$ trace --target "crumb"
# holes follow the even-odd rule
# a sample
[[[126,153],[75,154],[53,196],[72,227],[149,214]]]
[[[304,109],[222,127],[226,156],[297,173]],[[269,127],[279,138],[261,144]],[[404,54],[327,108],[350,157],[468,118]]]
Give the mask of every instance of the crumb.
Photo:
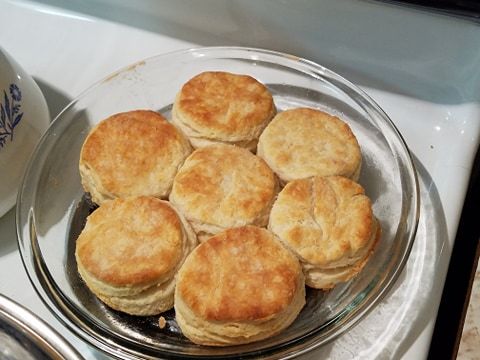
[[[435,147],[432,145],[430,145],[430,148],[433,149]]]
[[[162,316],[161,315],[158,322],[160,329],[164,329],[166,325],[166,321],[164,317]]]
[[[49,175],[49,180],[50,184],[54,187],[58,187],[60,183],[58,179],[58,178],[55,177],[51,175]]]

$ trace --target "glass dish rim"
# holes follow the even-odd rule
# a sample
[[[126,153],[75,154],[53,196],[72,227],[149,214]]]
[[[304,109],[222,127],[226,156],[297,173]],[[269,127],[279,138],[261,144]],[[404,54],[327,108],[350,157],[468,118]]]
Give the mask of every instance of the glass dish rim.
[[[324,76],[337,80],[344,86],[358,94],[394,134],[406,160],[408,174],[407,178],[413,191],[411,195],[408,208],[413,212],[412,222],[407,232],[406,244],[394,265],[383,281],[375,293],[371,291],[367,294],[368,301],[363,301],[361,306],[353,306],[353,310],[346,311],[360,295],[358,293],[351,303],[329,322],[302,336],[283,344],[271,346],[264,349],[240,354],[248,357],[263,355],[272,358],[291,358],[312,350],[338,337],[365,317],[385,296],[396,281],[405,265],[413,245],[418,225],[420,208],[420,194],[418,180],[413,160],[405,140],[391,119],[369,95],[356,85],[329,69],[310,60],[277,51],[237,46],[214,46],[212,47],[197,47],[173,51],[149,57],[119,69],[88,87],[67,105],[55,118],[37,145],[26,169],[17,197],[16,222],[17,238],[22,261],[30,281],[42,301],[58,320],[78,337],[103,351],[115,356],[126,355],[119,346],[115,343],[120,352],[113,351],[102,335],[86,326],[85,322],[75,324],[72,318],[87,317],[83,314],[77,314],[66,306],[70,301],[60,292],[58,295],[52,287],[52,281],[36,240],[32,206],[25,211],[23,198],[29,196],[26,186],[29,174],[35,170],[35,158],[41,155],[42,146],[47,142],[48,135],[65,114],[81,99],[110,79],[130,70],[140,64],[162,58],[198,52],[214,53],[229,52],[236,55],[213,56],[213,58],[230,60],[241,59],[250,61],[261,60],[245,56],[255,54],[266,57],[280,58],[286,61],[295,61],[306,69],[310,70],[309,75],[313,77],[313,73],[319,73]],[[132,356],[145,355],[129,348],[125,348]],[[167,351],[164,355],[190,357],[186,354],[171,353]],[[399,241],[397,232],[394,241]],[[87,318],[87,324],[94,322]],[[402,191],[402,201],[406,197]],[[402,219],[405,211],[402,207]],[[29,234],[24,234],[26,227]],[[239,354],[226,355],[232,357]]]

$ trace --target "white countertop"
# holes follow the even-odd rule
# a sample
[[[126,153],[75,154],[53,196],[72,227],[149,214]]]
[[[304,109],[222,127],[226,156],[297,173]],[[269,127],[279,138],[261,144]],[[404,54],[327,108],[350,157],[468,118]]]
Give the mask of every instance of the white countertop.
[[[397,285],[380,306],[350,332],[310,357],[343,358],[368,358],[373,354],[379,358],[422,359],[426,356],[473,160],[480,138],[480,105],[478,101],[480,85],[480,27],[467,21],[412,11],[388,5],[381,5],[368,1],[326,1],[317,5],[307,1],[292,10],[283,2],[269,13],[267,1],[248,5],[235,1],[228,7],[223,2],[214,0],[205,3],[212,11],[200,10],[190,1],[171,2],[135,1],[136,10],[124,0],[113,6],[110,0],[92,0],[72,5],[73,10],[27,1],[0,1],[0,45],[12,55],[37,82],[45,95],[52,115],[56,115],[67,103],[92,84],[118,69],[145,58],[174,50],[201,45],[242,45],[269,48],[310,58],[340,73],[366,90],[392,118],[410,147],[418,169],[422,192],[422,213],[416,242],[411,259]],[[54,318],[35,293],[25,273],[16,244],[14,209],[0,219],[0,291],[33,311],[54,326],[88,358],[104,357],[70,333]],[[390,322],[389,310],[396,302],[402,304],[404,311],[396,314],[409,323],[400,325]],[[417,38],[407,30],[400,39],[391,37],[399,29],[402,18],[410,28],[418,32]],[[355,23],[367,15],[377,14],[368,26],[356,28]],[[381,337],[387,329],[378,329],[371,325],[381,319],[389,327],[390,335]],[[281,26],[282,10],[291,15],[290,25]],[[355,351],[347,347],[361,331],[363,343],[356,342]],[[199,18],[212,16],[216,23],[201,23]],[[356,34],[362,37],[353,42],[346,34]],[[358,49],[358,43],[371,47],[365,52]],[[319,16],[329,20],[320,25],[315,22]],[[337,24],[330,16],[343,14]],[[384,26],[384,34],[379,33],[375,26]],[[49,1],[65,7],[68,2]],[[315,26],[319,26],[323,32],[314,32]]]

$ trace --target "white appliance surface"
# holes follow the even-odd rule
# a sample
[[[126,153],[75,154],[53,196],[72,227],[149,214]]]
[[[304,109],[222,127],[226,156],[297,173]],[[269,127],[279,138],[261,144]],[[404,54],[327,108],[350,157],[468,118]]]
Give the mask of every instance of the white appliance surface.
[[[91,0],[77,2],[58,0],[30,1],[0,1],[0,45],[34,77],[44,94],[53,116],[89,86],[117,70],[144,58],[175,50],[198,46],[235,45],[265,48],[290,53],[313,60],[339,73],[368,92],[389,115],[403,135],[412,152],[419,175],[421,190],[421,214],[416,241],[406,268],[392,290],[370,314],[353,328],[332,343],[302,357],[306,358],[359,359],[386,358],[419,359],[426,358],[473,161],[480,137],[480,25],[465,19],[451,17],[375,1],[348,0],[298,1],[219,1]],[[68,331],[46,308],[33,289],[23,267],[16,242],[15,213],[13,209],[0,219],[0,292],[29,308],[56,328],[89,359],[109,358],[95,350]]]

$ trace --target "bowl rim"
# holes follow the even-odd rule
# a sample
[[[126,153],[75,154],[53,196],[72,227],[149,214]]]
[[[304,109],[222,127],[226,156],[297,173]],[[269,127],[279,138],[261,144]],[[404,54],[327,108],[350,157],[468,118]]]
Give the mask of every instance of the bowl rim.
[[[14,329],[23,335],[28,339],[28,345],[43,352],[51,359],[83,360],[84,358],[61,334],[50,325],[31,311],[5,295],[0,294],[0,321],[9,327]]]
[[[213,46],[182,49],[152,56],[123,67],[89,86],[74,99],[57,115],[39,141],[29,161],[17,195],[16,222],[17,239],[22,262],[30,281],[41,300],[59,321],[78,337],[108,354],[121,358],[127,355],[133,358],[143,358],[146,354],[115,343],[112,349],[112,343],[87,326],[82,320],[83,314],[76,314],[68,307],[69,299],[55,291],[55,284],[44,261],[36,239],[34,214],[31,204],[26,205],[25,198],[33,197],[28,181],[35,166],[35,160],[39,155],[51,131],[67,112],[80,100],[109,80],[142,64],[162,58],[190,54],[198,52],[206,53],[227,52],[244,55],[240,59],[255,60],[244,56],[248,53],[294,61],[318,76],[325,76],[335,79],[364,99],[370,110],[386,122],[385,126],[396,136],[397,144],[404,153],[408,175],[402,174],[410,183],[413,193],[406,195],[412,212],[410,227],[407,231],[406,243],[389,273],[384,277],[381,286],[376,282],[376,292],[369,291],[370,301],[362,303],[362,306],[354,306],[353,310],[345,311],[354,301],[326,324],[288,342],[241,354],[246,357],[266,356],[273,359],[280,358],[284,359],[299,356],[331,341],[343,334],[359,322],[385,297],[400,275],[407,261],[414,243],[420,215],[420,193],[417,173],[412,156],[405,140],[394,123],[378,104],[363,90],[340,75],[313,61],[286,53],[264,49],[236,46]],[[179,354],[162,349],[164,355],[170,357],[193,357],[188,354]],[[223,59],[239,59],[233,56],[222,56]],[[220,355],[231,358],[240,355],[236,354]],[[399,235],[397,231],[394,242],[398,242]],[[406,216],[402,206],[402,219]],[[402,201],[406,197],[402,191]],[[209,354],[206,357],[217,357]],[[205,357],[204,355],[194,357]],[[354,300],[358,298],[358,293]],[[87,322],[92,322],[89,318]]]

